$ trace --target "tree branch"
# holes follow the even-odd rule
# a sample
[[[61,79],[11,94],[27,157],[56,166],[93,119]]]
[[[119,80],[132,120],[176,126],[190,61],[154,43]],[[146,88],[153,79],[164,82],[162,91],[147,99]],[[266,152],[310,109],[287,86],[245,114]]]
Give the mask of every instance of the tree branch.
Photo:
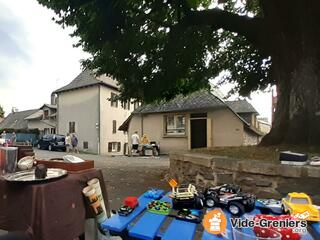
[[[187,24],[191,26],[198,25],[205,25],[210,26],[216,29],[222,28],[222,29],[237,33],[247,38],[251,42],[255,44],[259,43],[260,26],[263,19],[257,18],[251,18],[247,16],[242,16],[223,10],[216,8],[212,9],[199,11],[191,11],[186,17]]]

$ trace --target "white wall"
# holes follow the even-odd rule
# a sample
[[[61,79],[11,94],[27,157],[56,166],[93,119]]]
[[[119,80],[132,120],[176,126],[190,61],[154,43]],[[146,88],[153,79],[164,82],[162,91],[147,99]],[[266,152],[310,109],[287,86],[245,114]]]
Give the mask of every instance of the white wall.
[[[100,126],[100,138],[101,154],[117,154],[115,155],[123,154],[124,147],[124,143],[128,143],[128,135],[121,131],[118,131],[118,129],[122,124],[130,115],[133,110],[133,104],[130,104],[130,110],[125,110],[122,106],[120,100],[117,107],[112,107],[110,101],[111,93],[119,94],[119,92],[111,89],[104,86],[100,86],[100,105],[101,113],[100,117],[101,121]],[[120,152],[108,152],[108,142],[121,142],[121,148]],[[116,133],[113,133],[113,120],[116,120]]]
[[[188,148],[188,141],[189,131],[188,133],[189,125],[189,114],[186,114],[186,136],[164,136],[164,114],[150,114],[141,116],[136,113],[131,120],[129,126],[128,134],[130,147],[131,145],[131,135],[137,130],[140,137],[144,134],[146,134],[150,141],[157,141],[160,145],[160,151],[162,154],[172,152],[170,151],[187,150]],[[183,112],[178,114],[184,114]]]
[[[76,122],[76,133],[78,137],[79,141],[78,149],[83,149],[83,142],[86,141],[89,143],[88,150],[94,152],[98,152],[98,131],[95,124],[99,122],[99,108],[98,110],[99,102],[99,86],[94,86],[90,87],[70,91],[59,93],[58,98],[58,133],[65,135],[69,132],[69,122]]]
[[[212,119],[212,146],[239,146],[243,145],[244,141],[243,136],[243,122],[232,112],[228,109],[222,109],[208,112],[208,117]]]

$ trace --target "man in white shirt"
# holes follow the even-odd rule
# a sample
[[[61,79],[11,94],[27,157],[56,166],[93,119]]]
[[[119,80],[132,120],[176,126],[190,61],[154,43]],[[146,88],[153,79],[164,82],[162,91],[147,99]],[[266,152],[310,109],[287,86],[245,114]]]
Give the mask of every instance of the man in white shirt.
[[[140,138],[137,131],[135,131],[133,135],[131,137],[132,146],[132,150],[136,150],[134,151],[137,152],[139,145]]]

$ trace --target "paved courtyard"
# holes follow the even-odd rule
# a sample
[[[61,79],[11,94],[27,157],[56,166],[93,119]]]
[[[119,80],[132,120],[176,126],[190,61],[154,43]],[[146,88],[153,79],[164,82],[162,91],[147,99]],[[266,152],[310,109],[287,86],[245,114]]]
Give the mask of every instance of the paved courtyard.
[[[168,156],[152,157],[138,157],[116,156],[105,156],[86,154],[76,154],[76,156],[86,159],[94,160],[96,168],[102,169],[103,174],[109,197],[110,209],[117,209],[121,204],[122,200],[127,196],[138,196],[144,192],[149,188],[154,187],[169,190],[168,183],[164,180],[164,176],[169,172],[169,163]],[[35,149],[36,159],[47,159],[65,156],[67,154],[63,152],[48,151]]]

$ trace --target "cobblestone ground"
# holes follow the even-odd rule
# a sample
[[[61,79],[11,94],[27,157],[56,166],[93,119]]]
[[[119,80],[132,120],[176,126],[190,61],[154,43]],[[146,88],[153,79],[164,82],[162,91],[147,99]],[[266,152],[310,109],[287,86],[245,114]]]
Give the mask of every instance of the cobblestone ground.
[[[95,167],[102,169],[103,174],[109,197],[110,209],[117,209],[121,204],[123,199],[127,196],[139,196],[148,189],[154,187],[169,190],[168,183],[164,180],[164,176],[169,172],[169,163],[168,156],[152,157],[138,157],[116,156],[106,156],[83,154],[77,154],[76,156],[86,159],[95,160]],[[53,152],[35,149],[36,158],[41,159],[47,159],[64,156],[67,153],[54,151]]]

